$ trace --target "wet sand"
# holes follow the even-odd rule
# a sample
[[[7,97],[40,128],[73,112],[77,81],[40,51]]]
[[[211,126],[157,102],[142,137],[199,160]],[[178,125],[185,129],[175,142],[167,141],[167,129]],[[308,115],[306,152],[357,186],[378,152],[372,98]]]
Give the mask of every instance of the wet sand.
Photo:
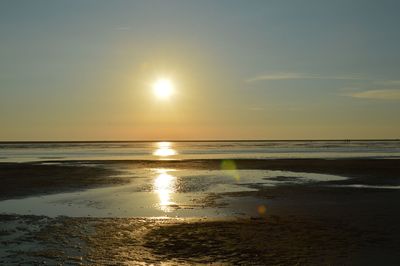
[[[184,219],[97,218],[71,218],[65,217],[51,218],[36,216],[0,216],[0,226],[10,228],[10,224],[17,225],[9,229],[2,229],[1,236],[2,256],[0,256],[0,263],[7,265],[34,264],[67,265],[141,265],[166,263],[162,265],[185,265],[189,264],[242,265],[399,265],[399,251],[398,230],[393,232],[390,227],[369,227],[364,223],[360,224],[348,223],[339,219],[328,219],[324,217],[308,217],[296,215],[281,215],[255,219],[226,219],[222,220],[204,219]]]
[[[222,196],[232,197],[231,205],[239,209],[257,205],[257,199],[267,200],[261,213],[254,207],[254,214],[246,218],[229,217],[221,219],[203,218],[182,219],[122,218],[84,218],[0,215],[0,264],[16,265],[20,263],[31,264],[44,263],[52,265],[62,264],[105,265],[143,265],[163,262],[168,265],[204,264],[227,265],[400,265],[400,214],[400,190],[318,186],[317,184],[303,185],[289,185],[274,187],[263,187],[253,184],[257,191],[231,192]],[[107,165],[122,167],[160,167],[194,169],[218,169],[222,166],[219,160],[195,160],[191,161],[117,161],[81,163],[73,167],[66,162],[56,165],[26,164],[0,164],[0,180],[20,179],[7,185],[7,189],[1,188],[2,199],[35,194],[56,192],[65,189],[82,189],[93,186],[100,186],[127,182],[123,178],[113,177],[114,172]],[[335,185],[359,184],[374,185],[400,185],[400,160],[297,160],[235,160],[237,169],[264,169],[341,174],[352,178],[346,180],[330,182]],[[31,181],[26,185],[27,179],[37,177],[40,182]],[[87,175],[91,182],[82,181]],[[47,189],[41,188],[44,181]],[[53,177],[53,181],[45,181]],[[77,176],[70,180],[71,175]]]
[[[126,183],[128,180],[114,176],[118,171],[99,166],[100,167],[96,167],[81,165],[78,163],[72,165],[67,163],[59,164],[22,163],[0,163],[0,179],[2,184],[0,187],[0,200],[23,197],[32,195],[36,195],[54,193],[84,189],[96,186],[101,186]]]
[[[118,168],[164,168],[187,169],[202,169],[206,170],[221,169],[222,160],[213,160],[166,160],[148,161],[144,160],[132,161],[56,161],[35,163],[0,163],[0,179],[2,183],[0,187],[0,199],[6,199],[32,195],[54,193],[105,185],[122,184],[129,181],[118,176]],[[297,172],[305,172],[344,175],[352,178],[339,184],[349,184],[360,183],[368,185],[400,185],[400,159],[339,159],[335,160],[315,159],[241,159],[233,161],[236,169],[283,170]]]

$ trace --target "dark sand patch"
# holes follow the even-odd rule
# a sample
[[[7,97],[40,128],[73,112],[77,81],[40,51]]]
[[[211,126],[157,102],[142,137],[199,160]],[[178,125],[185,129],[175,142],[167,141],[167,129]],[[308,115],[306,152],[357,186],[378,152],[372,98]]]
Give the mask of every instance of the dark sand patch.
[[[30,163],[0,163],[0,181],[2,185],[0,187],[0,200],[35,195],[54,193],[88,188],[96,186],[100,186],[127,183],[129,180],[116,176],[118,171],[99,166],[98,167],[79,165],[55,164],[49,165]]]
[[[300,172],[319,173],[345,176],[350,177],[354,180],[361,177],[365,183],[372,185],[377,184],[400,185],[400,159],[234,159],[233,162],[237,169],[279,170],[285,171]],[[114,160],[92,161],[80,161],[80,163],[91,163],[130,168],[163,168],[186,169],[213,170],[221,170],[221,163],[225,160],[215,159],[203,159],[199,160]],[[58,161],[64,163],[69,161]]]
[[[11,246],[1,235],[0,244],[4,247],[0,263],[11,265],[20,263],[73,264],[82,263],[86,265],[110,265],[147,264],[165,262],[171,265],[200,264],[208,264],[213,263],[231,265],[333,265],[356,264],[361,265],[369,261],[384,261],[387,266],[400,260],[396,255],[399,250],[398,241],[389,235],[383,234],[381,229],[371,230],[345,223],[339,219],[312,219],[301,216],[270,216],[265,219],[229,219],[225,220],[179,219],[102,218],[72,218],[62,217],[50,219],[42,217],[4,216],[0,217],[1,225],[13,222],[21,223],[20,229],[13,229],[15,234],[24,229],[25,233],[14,238]],[[382,250],[382,253],[369,254],[368,250]],[[40,229],[31,230],[35,226]]]
[[[298,182],[301,177],[291,176],[277,176],[273,178],[264,178],[262,179],[275,181],[292,182]]]

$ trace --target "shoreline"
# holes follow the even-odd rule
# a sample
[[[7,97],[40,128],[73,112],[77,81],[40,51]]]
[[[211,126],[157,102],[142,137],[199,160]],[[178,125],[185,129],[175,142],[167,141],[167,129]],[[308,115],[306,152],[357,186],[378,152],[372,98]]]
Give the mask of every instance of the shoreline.
[[[0,179],[3,184],[0,188],[0,200],[10,199],[36,195],[71,191],[103,186],[127,184],[130,179],[117,176],[122,169],[161,168],[193,170],[222,170],[221,165],[224,160],[214,159],[205,159],[203,160],[90,160],[62,161],[47,161],[24,163],[0,163]],[[228,159],[232,163],[229,170],[275,170],[312,173],[328,174],[348,177],[349,179],[341,181],[333,181],[329,184],[342,185],[358,184],[369,185],[400,185],[400,159],[277,159],[238,159],[234,160]]]
[[[337,139],[227,139],[211,139],[207,140],[207,139],[198,140],[194,139],[182,140],[146,140],[44,140],[24,140],[26,141],[18,140],[0,141],[0,144],[6,144],[10,143],[14,144],[23,143],[125,143],[156,142],[297,142],[295,141],[303,142],[307,141],[312,142],[324,141],[329,142],[351,142],[374,141],[400,141],[400,138],[386,138],[382,139],[378,138],[372,138],[358,139],[360,138],[350,139],[339,138]]]

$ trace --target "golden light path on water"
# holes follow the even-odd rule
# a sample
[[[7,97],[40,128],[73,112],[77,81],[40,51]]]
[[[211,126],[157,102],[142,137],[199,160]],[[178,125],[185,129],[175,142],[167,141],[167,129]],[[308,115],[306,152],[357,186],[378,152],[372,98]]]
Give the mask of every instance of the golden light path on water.
[[[176,204],[172,201],[171,196],[171,194],[175,192],[176,177],[168,173],[175,170],[170,169],[166,169],[160,168],[162,169],[156,169],[157,176],[156,177],[154,181],[154,192],[158,193],[159,201],[159,208],[163,211],[167,212],[171,211],[171,205],[172,205]]]
[[[157,142],[156,145],[157,149],[153,152],[153,155],[161,157],[166,157],[175,155],[178,153],[172,147],[172,143],[170,142]]]
[[[155,169],[156,175],[153,186],[154,188],[154,192],[158,194],[159,200],[158,207],[163,211],[167,212],[171,211],[171,206],[175,204],[171,198],[171,194],[175,192],[176,177],[169,173],[175,170],[171,169],[159,168],[160,169]],[[156,148],[152,155],[160,157],[163,159],[167,159],[168,157],[176,155],[177,151],[172,148],[172,142],[158,142],[155,144]]]

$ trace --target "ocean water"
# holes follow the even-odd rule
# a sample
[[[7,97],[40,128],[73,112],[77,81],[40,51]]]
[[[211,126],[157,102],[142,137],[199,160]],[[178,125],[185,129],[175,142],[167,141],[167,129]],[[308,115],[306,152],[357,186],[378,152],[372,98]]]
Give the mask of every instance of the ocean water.
[[[17,162],[63,160],[156,160],[209,159],[225,159],[254,158],[258,159],[279,158],[400,158],[400,140],[360,141],[352,141],[213,141],[179,142],[7,142],[0,142],[0,162]]]

